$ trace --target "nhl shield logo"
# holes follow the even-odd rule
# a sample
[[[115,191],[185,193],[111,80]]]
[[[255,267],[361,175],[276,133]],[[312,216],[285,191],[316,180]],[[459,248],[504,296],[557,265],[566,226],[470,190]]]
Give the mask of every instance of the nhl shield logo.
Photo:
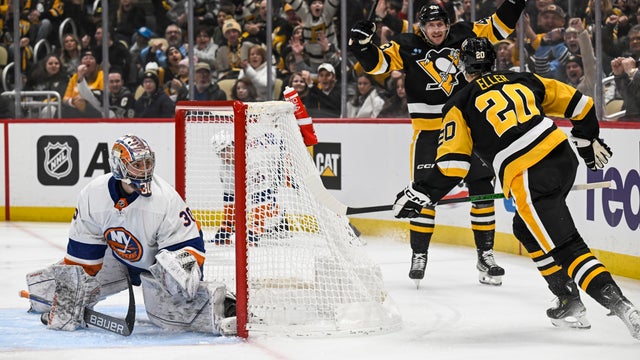
[[[52,177],[58,179],[68,176],[73,168],[73,162],[71,156],[73,150],[66,141],[64,144],[57,142],[55,144],[49,143],[44,149],[45,156],[44,163],[44,169],[47,174]]]
[[[78,140],[72,136],[43,136],[37,141],[38,155],[38,178],[40,183],[44,185],[64,185],[68,186],[76,184],[79,179],[79,175],[78,162],[79,158],[78,153]]]

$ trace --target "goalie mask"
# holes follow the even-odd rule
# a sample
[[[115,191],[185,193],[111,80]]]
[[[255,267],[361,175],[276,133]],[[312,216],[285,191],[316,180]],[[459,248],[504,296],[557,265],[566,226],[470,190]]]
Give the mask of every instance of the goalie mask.
[[[116,140],[111,150],[110,162],[112,173],[114,178],[130,185],[134,187],[139,194],[143,196],[151,196],[151,184],[155,163],[155,154],[145,140],[134,135],[126,135]]]

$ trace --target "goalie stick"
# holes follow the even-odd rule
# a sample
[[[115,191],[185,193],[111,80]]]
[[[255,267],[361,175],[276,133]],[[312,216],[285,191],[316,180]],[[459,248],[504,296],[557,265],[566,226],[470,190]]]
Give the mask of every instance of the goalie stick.
[[[476,202],[490,200],[500,199],[505,197],[503,193],[494,193],[492,194],[486,194],[455,198],[442,199],[435,204],[437,205],[441,205],[466,202]],[[378,206],[364,207],[358,208],[346,207],[345,215],[350,215],[375,212],[388,211],[393,209],[393,205],[382,205]],[[598,182],[574,185],[571,189],[572,191],[579,190],[587,190],[601,188],[609,188],[611,185],[611,181],[605,181],[603,182]]]
[[[124,319],[114,317],[97,311],[87,307],[84,310],[84,320],[87,324],[124,336],[129,336],[133,332],[135,321],[135,299],[130,279],[127,277],[129,297],[129,301],[127,313]],[[26,298],[50,306],[52,305],[51,301],[30,293],[26,290],[21,290],[19,293],[20,297]],[[48,311],[47,313],[43,313],[41,319],[46,326],[48,322]]]

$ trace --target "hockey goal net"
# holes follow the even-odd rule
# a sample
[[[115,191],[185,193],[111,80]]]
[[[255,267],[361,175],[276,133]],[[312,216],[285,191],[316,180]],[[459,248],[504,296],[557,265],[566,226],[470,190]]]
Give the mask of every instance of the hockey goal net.
[[[245,337],[254,332],[295,336],[312,336],[328,334],[362,334],[392,331],[400,326],[400,316],[384,288],[380,268],[369,259],[359,238],[355,236],[346,217],[328,209],[316,190],[320,179],[310,153],[304,145],[293,112],[293,105],[287,102],[244,103],[228,102],[179,102],[176,107],[176,187],[184,198],[201,226],[206,244],[205,280],[223,282],[237,297],[238,334]]]

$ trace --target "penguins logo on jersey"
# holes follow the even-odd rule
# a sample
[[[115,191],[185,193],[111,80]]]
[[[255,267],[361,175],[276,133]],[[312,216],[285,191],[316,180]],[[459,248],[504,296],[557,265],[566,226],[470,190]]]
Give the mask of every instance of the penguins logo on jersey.
[[[458,50],[448,48],[444,48],[439,50],[431,50],[427,52],[425,57],[417,61],[418,65],[433,79],[435,83],[428,82],[426,90],[436,90],[440,89],[448,95],[451,95],[453,90],[459,83],[457,79],[458,72],[459,54]]]
[[[140,241],[133,236],[129,231],[121,227],[114,228],[110,228],[105,231],[104,236],[108,245],[112,250],[116,256],[126,261],[135,262],[139,261],[142,257],[143,249]]]

